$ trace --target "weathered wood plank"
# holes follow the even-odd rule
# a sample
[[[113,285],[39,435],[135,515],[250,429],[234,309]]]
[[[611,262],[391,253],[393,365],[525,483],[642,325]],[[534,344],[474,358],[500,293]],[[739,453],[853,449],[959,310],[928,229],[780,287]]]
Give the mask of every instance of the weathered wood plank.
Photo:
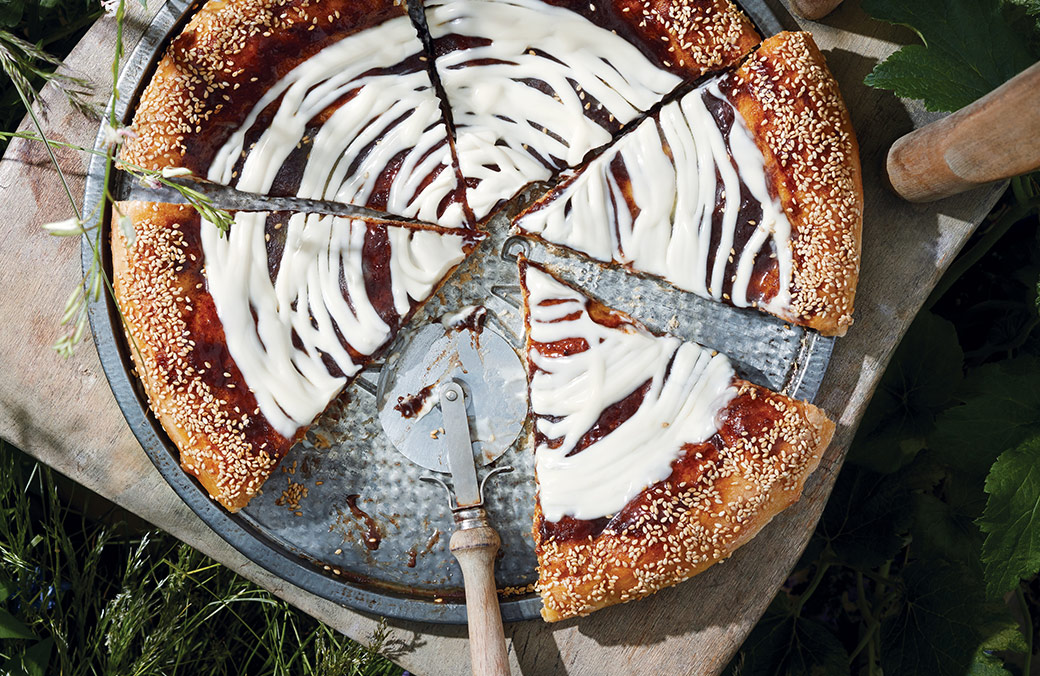
[[[866,202],[863,266],[854,328],[839,342],[818,401],[839,423],[838,435],[802,499],[730,560],[687,583],[639,603],[609,609],[585,619],[549,626],[532,621],[507,626],[513,672],[526,674],[717,673],[741,643],[800,554],[820,514],[864,408],[897,343],[941,273],[1001,192],[993,186],[927,206],[898,201],[883,185],[884,154],[895,138],[932,119],[919,108],[861,85],[864,75],[909,35],[866,18],[855,3],[847,3],[821,23],[798,20],[815,35],[843,89],[861,144]],[[349,636],[364,639],[377,624],[374,618],[338,607],[279,580],[241,557],[193,515],[158,475],[123,421],[92,348],[87,344],[66,362],[50,350],[61,308],[79,276],[78,242],[44,236],[38,225],[69,216],[69,205],[40,146],[14,141],[0,166],[0,204],[9,215],[7,234],[0,242],[1,315],[5,349],[0,354],[0,435],[69,476],[223,562]],[[457,674],[469,669],[465,628],[396,623],[394,659],[419,674]],[[68,66],[105,87],[114,32],[113,21],[104,19],[95,25],[67,60]],[[49,90],[48,133],[57,139],[91,146],[97,124],[75,114]],[[81,196],[86,159],[74,152],[58,152],[75,196]],[[146,12],[132,3],[127,42],[135,45],[158,3]],[[775,7],[791,28],[799,26],[778,3]]]

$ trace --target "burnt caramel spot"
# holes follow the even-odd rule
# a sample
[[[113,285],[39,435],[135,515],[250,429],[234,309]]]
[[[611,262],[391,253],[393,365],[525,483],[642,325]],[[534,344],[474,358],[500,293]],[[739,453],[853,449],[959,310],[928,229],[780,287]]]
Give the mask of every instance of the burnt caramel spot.
[[[390,266],[391,252],[386,226],[367,225],[362,256],[365,285],[369,300],[379,316],[389,326],[396,326],[400,318],[395,306],[392,290],[392,283]]]
[[[562,517],[558,522],[549,522],[539,515],[538,528],[543,541],[550,538],[558,542],[565,542],[583,540],[596,537],[603,531],[609,522],[611,518],[603,517],[591,520],[582,520],[567,516]]]
[[[367,530],[364,534],[364,543],[367,549],[373,551],[378,550],[382,539],[382,535],[377,522],[367,513],[360,508],[357,503],[361,496],[358,494],[351,494],[346,497],[347,505],[352,515],[363,523]]]
[[[748,299],[758,302],[767,302],[775,297],[780,292],[779,267],[776,258],[776,248],[773,239],[769,238],[765,242],[756,256],[748,290]]]
[[[584,352],[590,348],[585,338],[574,337],[550,343],[532,343],[532,349],[547,357],[563,357]]]
[[[630,214],[631,222],[636,222],[641,211],[634,197],[631,177],[622,154],[618,152],[609,164],[609,170],[614,177],[624,200],[624,206]],[[624,254],[623,246],[621,246],[622,238],[620,230],[620,220],[618,216],[621,205],[616,202],[615,191],[611,190],[607,192],[610,197],[613,214],[614,234],[619,253]]]
[[[594,301],[590,301],[587,306],[587,310],[591,319],[595,322],[607,328],[617,328],[623,325],[631,323],[625,316],[608,308],[600,303]]]
[[[740,256],[762,220],[762,206],[753,196],[739,172],[730,147],[730,134],[735,121],[735,111],[730,103],[704,90],[701,98],[723,136],[727,150],[727,158],[737,173],[739,180],[739,206],[731,246],[731,251],[726,260],[721,291],[724,301],[730,301]],[[775,256],[770,257],[770,253],[776,253],[771,236],[756,254],[754,261],[754,271],[747,293],[748,300],[754,302],[768,302],[779,290],[779,265]],[[708,261],[714,261],[720,247],[723,228],[723,211],[729,199],[733,199],[734,195],[727,195],[720,174],[716,169],[716,190],[709,250],[712,254]],[[725,94],[731,90],[730,78],[724,78],[720,84],[720,92]],[[714,265],[708,265],[706,282],[711,291],[711,281]]]
[[[273,280],[277,278],[284,249],[287,229],[290,215],[284,212],[271,212],[265,222],[265,233],[267,260],[267,264],[270,277]]]
[[[453,33],[434,39],[434,51],[435,57],[440,58],[454,51],[473,49],[492,45],[492,39]],[[451,67],[454,69],[472,65],[476,62],[467,62]],[[505,63],[500,61],[495,62],[496,63]]]

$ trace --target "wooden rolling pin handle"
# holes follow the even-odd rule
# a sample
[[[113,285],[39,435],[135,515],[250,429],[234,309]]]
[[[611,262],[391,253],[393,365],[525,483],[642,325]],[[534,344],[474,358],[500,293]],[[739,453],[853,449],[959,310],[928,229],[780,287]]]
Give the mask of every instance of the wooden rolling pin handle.
[[[495,559],[501,543],[497,531],[488,523],[483,508],[461,510],[455,515],[460,528],[450,538],[450,550],[458,561],[464,577],[471,659],[473,676],[509,676],[510,672],[508,662],[504,632],[494,576]]]
[[[795,13],[804,18],[812,20],[817,20],[825,16],[834,10],[837,6],[841,4],[842,0],[791,0],[790,4]]]
[[[927,202],[950,196],[981,185],[1026,173],[1040,167],[1040,63],[1033,65],[992,92],[957,112],[902,137],[893,144],[887,156],[887,172],[892,187],[902,197],[913,202]]]

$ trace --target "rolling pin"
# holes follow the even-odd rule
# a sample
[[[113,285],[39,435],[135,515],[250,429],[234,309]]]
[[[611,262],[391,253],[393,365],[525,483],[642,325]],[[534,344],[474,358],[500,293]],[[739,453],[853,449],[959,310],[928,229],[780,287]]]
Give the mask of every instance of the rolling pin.
[[[887,172],[891,186],[901,197],[912,202],[928,202],[950,196],[987,183],[1007,179],[1040,168],[1040,62],[1022,72],[992,92],[949,116],[925,126],[898,139],[890,149],[887,158]]]

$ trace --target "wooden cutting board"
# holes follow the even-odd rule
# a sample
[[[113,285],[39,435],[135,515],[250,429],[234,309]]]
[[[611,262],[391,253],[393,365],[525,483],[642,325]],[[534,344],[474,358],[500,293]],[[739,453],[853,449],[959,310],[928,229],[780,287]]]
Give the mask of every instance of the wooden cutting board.
[[[884,187],[883,169],[886,150],[897,137],[932,119],[920,107],[864,86],[861,81],[877,62],[914,36],[908,31],[872,21],[851,1],[820,23],[794,20],[781,3],[769,2],[788,27],[812,31],[840,84],[861,144],[866,206],[861,277],[856,303],[856,323],[836,349],[817,401],[838,424],[837,436],[800,500],[729,560],[689,582],[644,601],[602,611],[588,618],[549,626],[537,621],[507,625],[513,671],[525,674],[717,674],[750,631],[802,551],[820,515],[858,423],[891,353],[941,274],[1004,188],[996,185],[930,205],[913,205],[900,200]],[[317,618],[356,639],[365,640],[377,623],[374,617],[341,608],[281,581],[240,556],[202,523],[161,479],[123,421],[89,341],[69,360],[60,359],[51,349],[64,303],[80,276],[79,241],[46,236],[39,225],[71,216],[68,200],[40,144],[13,142],[0,165],[0,206],[8,224],[0,244],[2,292],[0,296],[0,436],[74,479],[238,571]],[[464,627],[394,623],[390,657],[417,674],[468,674],[469,661]],[[103,17],[68,57],[67,69],[96,83],[99,92],[107,91],[115,22]],[[98,126],[68,109],[60,94],[48,89],[47,133],[55,139],[91,147]],[[87,158],[73,151],[55,151],[77,200],[81,199]],[[127,52],[132,49],[161,3],[151,2],[147,10],[128,1]]]

